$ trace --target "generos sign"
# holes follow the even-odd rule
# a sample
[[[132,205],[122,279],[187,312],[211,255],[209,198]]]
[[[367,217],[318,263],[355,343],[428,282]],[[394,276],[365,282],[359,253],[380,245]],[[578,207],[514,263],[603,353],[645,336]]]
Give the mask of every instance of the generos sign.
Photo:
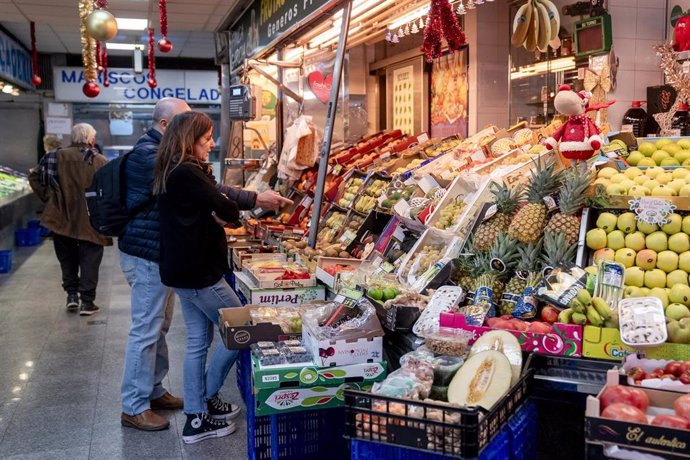
[[[26,89],[34,88],[31,82],[32,70],[31,59],[29,53],[22,48],[19,44],[0,31],[0,77]]]
[[[117,103],[154,103],[165,97],[175,97],[186,101],[191,104],[220,104],[221,94],[218,87],[217,72],[213,71],[190,71],[156,70],[157,88],[148,87],[148,71],[137,75],[131,69],[113,68],[108,70],[109,87],[103,86],[104,75],[99,75],[100,94],[94,98],[87,98],[82,91],[85,80],[82,67],[55,67],[53,71],[55,99],[59,101],[74,102]]]

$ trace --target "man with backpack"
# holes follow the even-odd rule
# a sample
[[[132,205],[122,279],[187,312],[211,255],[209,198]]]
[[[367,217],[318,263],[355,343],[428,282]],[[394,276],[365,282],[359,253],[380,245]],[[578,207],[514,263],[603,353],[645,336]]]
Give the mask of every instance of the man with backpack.
[[[69,147],[52,150],[46,153],[41,159],[38,166],[30,171],[29,180],[31,188],[46,205],[41,218],[41,224],[53,232],[53,240],[55,251],[61,267],[63,288],[67,294],[66,307],[68,311],[79,311],[80,316],[91,316],[100,310],[95,301],[100,265],[103,257],[104,247],[112,245],[112,240],[95,231],[90,224],[87,208],[84,199],[84,190],[91,182],[95,172],[107,163],[107,159],[95,150],[96,131],[90,124],[80,123],[73,126],[71,132],[71,143]]]

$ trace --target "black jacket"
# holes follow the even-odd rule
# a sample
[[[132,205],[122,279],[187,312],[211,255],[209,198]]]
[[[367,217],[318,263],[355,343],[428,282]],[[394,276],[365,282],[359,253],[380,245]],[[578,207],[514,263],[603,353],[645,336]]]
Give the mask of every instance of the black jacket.
[[[212,212],[225,222],[236,222],[239,218],[239,205],[220,192],[210,174],[205,172],[199,164],[189,161],[179,165],[170,174],[166,183],[166,193],[160,195],[158,199],[161,229],[161,256],[159,266],[162,283],[171,287],[200,289],[215,284],[229,269],[227,261],[227,244],[224,229],[214,220]]]
[[[118,246],[121,251],[131,255],[158,263],[160,259],[160,222],[158,205],[152,197],[152,188],[157,150],[163,135],[153,128],[138,140],[126,164],[127,206],[129,211],[144,203],[151,203],[136,215],[126,226],[118,241]],[[220,191],[235,201],[242,210],[247,210],[255,207],[256,193],[219,185]]]

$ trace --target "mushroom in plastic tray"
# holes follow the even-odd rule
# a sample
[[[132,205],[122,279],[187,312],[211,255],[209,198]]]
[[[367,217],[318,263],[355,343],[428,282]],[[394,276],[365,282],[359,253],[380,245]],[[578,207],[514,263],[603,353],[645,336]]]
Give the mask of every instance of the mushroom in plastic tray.
[[[644,347],[657,346],[666,342],[668,335],[663,305],[660,299],[653,297],[640,297],[638,298],[630,298],[620,301],[618,305],[621,337],[622,341],[627,345],[633,347]]]

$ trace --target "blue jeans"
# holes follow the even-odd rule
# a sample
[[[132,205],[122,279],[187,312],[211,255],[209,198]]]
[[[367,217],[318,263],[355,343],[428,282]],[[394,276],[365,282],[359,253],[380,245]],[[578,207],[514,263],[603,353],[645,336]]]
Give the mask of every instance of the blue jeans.
[[[206,402],[218,393],[237,358],[238,354],[237,350],[228,350],[223,343],[217,345],[206,368],[207,354],[213,340],[214,332],[219,323],[219,308],[240,307],[241,302],[225,280],[222,278],[212,286],[201,289],[192,289],[174,288],[175,293],[179,296],[187,331],[187,347],[185,355],[183,376],[184,386],[184,412],[188,414],[195,414],[208,412]]]
[[[172,319],[175,299],[173,290],[161,283],[158,263],[120,252],[120,266],[131,289],[131,317],[132,321],[129,333],[125,358],[124,374],[121,387],[122,405],[123,412],[129,415],[136,415],[150,408],[150,400],[163,396],[166,392],[162,385],[162,381],[168,372],[169,365],[166,338]]]

